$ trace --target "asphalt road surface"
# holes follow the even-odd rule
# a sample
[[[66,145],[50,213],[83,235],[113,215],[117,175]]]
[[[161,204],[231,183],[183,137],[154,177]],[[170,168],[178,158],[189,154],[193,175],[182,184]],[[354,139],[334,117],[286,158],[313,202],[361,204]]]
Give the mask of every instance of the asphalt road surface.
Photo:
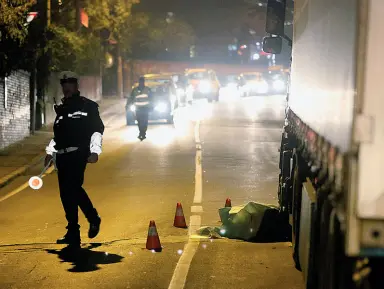
[[[85,187],[102,218],[101,233],[91,241],[87,237],[88,224],[80,212],[82,231],[83,249],[75,254],[55,244],[55,240],[64,234],[66,224],[58,193],[57,177],[55,172],[44,177],[44,187],[36,191],[31,189],[15,190],[27,180],[29,176],[21,177],[7,188],[0,191],[0,258],[0,288],[101,288],[169,288],[208,289],[212,288],[261,289],[303,289],[301,274],[295,270],[292,260],[290,244],[286,242],[260,244],[226,239],[207,239],[196,236],[195,229],[201,226],[219,226],[218,209],[224,206],[226,197],[230,197],[234,206],[252,201],[276,204],[276,182],[278,174],[278,152],[284,108],[283,96],[265,96],[226,101],[179,110],[174,126],[165,124],[151,124],[145,142],[139,142],[136,138],[138,133],[136,127],[125,127],[123,108],[107,119],[104,146],[99,163],[87,166]],[[162,253],[154,253],[145,249],[149,220],[155,220],[163,249]],[[173,228],[173,222],[177,201],[182,203],[189,229]],[[36,168],[30,175],[38,174],[41,168]]]

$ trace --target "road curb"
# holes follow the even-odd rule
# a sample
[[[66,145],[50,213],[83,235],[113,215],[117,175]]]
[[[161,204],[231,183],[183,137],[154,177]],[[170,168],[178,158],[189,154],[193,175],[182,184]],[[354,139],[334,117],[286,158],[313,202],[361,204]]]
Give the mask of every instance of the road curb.
[[[32,159],[29,164],[23,166],[17,169],[11,173],[1,178],[0,179],[0,188],[2,188],[9,184],[11,182],[16,178],[23,174],[24,173],[29,169],[34,166],[41,161],[45,157],[46,153],[44,153],[46,152],[42,153]]]

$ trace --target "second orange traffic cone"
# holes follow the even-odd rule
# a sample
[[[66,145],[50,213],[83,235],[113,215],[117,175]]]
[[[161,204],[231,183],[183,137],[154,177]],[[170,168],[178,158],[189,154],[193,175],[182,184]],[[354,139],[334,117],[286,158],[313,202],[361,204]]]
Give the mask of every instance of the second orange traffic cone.
[[[153,250],[156,252],[161,252],[162,250],[159,237],[157,231],[155,223],[155,221],[150,221],[149,227],[147,240],[146,247],[149,250]]]
[[[187,228],[187,227],[183,211],[181,203],[177,203],[176,211],[175,216],[174,223],[174,227],[181,228]]]
[[[229,198],[227,198],[225,203],[225,207],[232,207],[231,203],[231,199]]]

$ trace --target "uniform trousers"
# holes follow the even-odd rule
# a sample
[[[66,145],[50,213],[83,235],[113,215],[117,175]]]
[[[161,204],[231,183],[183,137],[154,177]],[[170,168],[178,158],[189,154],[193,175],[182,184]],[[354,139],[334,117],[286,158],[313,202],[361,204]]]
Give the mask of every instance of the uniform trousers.
[[[84,175],[89,154],[88,150],[83,150],[79,149],[75,151],[56,155],[56,164],[58,171],[58,178],[60,191],[60,195],[66,218],[68,222],[68,229],[72,229],[79,228],[78,221],[78,206],[80,208],[89,222],[92,223],[98,220],[98,214],[86,192],[83,188]]]
[[[139,133],[140,131],[140,136],[146,136],[147,129],[148,127],[149,109],[148,107],[141,107],[136,109],[136,118],[138,123]]]

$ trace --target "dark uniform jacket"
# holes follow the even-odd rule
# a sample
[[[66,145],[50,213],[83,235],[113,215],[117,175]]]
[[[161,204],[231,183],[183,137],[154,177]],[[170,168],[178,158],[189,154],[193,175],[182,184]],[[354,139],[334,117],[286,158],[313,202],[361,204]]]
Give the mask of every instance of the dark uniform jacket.
[[[138,108],[147,108],[151,106],[152,102],[152,93],[150,88],[146,86],[142,87],[142,88],[138,86],[133,89],[130,97],[127,104],[133,104]]]
[[[80,93],[78,93],[69,98],[62,98],[62,105],[55,106],[56,116],[53,129],[54,129],[54,135],[55,149],[58,150],[70,147],[78,147],[82,149],[90,149],[91,136],[95,133],[104,134],[104,126],[99,114],[97,103],[80,95]]]

